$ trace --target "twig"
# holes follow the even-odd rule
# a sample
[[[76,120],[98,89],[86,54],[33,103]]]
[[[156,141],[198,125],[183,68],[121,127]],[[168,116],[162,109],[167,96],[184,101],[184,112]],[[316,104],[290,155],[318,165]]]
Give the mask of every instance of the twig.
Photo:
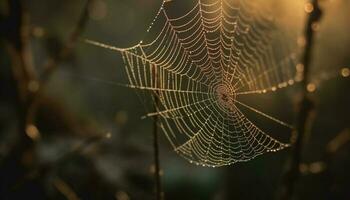
[[[153,139],[154,159],[154,168],[155,186],[155,190],[156,200],[162,200],[162,191],[161,184],[160,169],[159,154],[159,150],[158,131],[158,115],[155,115],[154,117],[153,128]],[[154,94],[155,108],[155,112],[157,111],[159,104],[159,93],[157,92],[158,93]],[[153,69],[154,85],[157,85],[158,80],[157,79],[157,70],[155,66]]]
[[[53,184],[59,192],[63,194],[66,198],[68,200],[80,200],[80,199],[76,193],[70,185],[60,178],[58,176],[55,180],[54,178]]]
[[[92,0],[87,0],[81,15],[77,24],[67,41],[62,48],[58,54],[59,55],[52,58],[48,59],[44,67],[44,70],[41,81],[37,83],[39,86],[38,90],[34,91],[31,101],[30,105],[28,107],[28,112],[26,118],[26,125],[34,124],[37,111],[40,105],[43,94],[47,83],[53,74],[59,63],[65,60],[71,53],[75,46],[87,23],[89,17],[88,16],[89,7]]]
[[[350,129],[345,129],[338,134],[331,140],[329,142],[326,147],[326,153],[330,155],[335,153],[340,149],[347,144],[349,144],[350,140]]]
[[[284,200],[287,199],[291,199],[293,196],[296,182],[300,175],[299,166],[301,162],[302,156],[303,145],[308,125],[311,112],[313,108],[313,102],[310,97],[307,88],[309,81],[310,61],[312,52],[314,31],[313,26],[318,23],[322,15],[322,12],[320,8],[317,0],[312,0],[311,2],[306,4],[306,10],[309,14],[305,29],[305,41],[306,43],[303,56],[301,62],[304,67],[303,73],[302,88],[302,97],[296,123],[295,143],[294,143],[292,151],[292,156],[286,173],[283,187],[279,198]]]
[[[13,82],[15,86],[16,96],[15,98],[16,110],[18,116],[19,132],[20,132],[19,141],[16,145],[16,147],[12,149],[9,155],[19,156],[22,152],[30,146],[31,142],[30,138],[26,136],[25,131],[26,127],[25,124],[25,120],[27,111],[28,99],[28,83],[36,78],[34,73],[32,69],[29,57],[30,55],[27,48],[28,40],[28,14],[23,4],[22,0],[8,0],[9,14],[6,19],[8,30],[4,34],[6,41],[6,48],[11,59],[11,68],[13,76]]]
[[[84,140],[76,146],[73,147],[68,151],[59,156],[54,162],[48,164],[42,165],[39,166],[28,172],[24,177],[19,179],[16,183],[16,184],[11,187],[11,190],[15,190],[15,189],[20,187],[28,181],[29,181],[36,177],[41,176],[49,171],[55,170],[59,165],[63,163],[68,161],[72,156],[77,155],[84,152],[86,149],[93,145],[95,145],[107,138],[108,138],[108,133],[106,134],[102,134],[95,136],[93,136]]]
[[[27,130],[28,127],[34,127],[36,132],[36,127],[32,125],[38,109],[45,96],[43,94],[45,86],[47,82],[60,62],[61,62],[67,58],[73,49],[78,39],[84,28],[88,18],[88,8],[92,0],[87,0],[84,10],[75,29],[70,36],[67,42],[61,50],[58,56],[48,61],[45,67],[46,70],[41,81],[39,81],[30,61],[30,51],[28,47],[29,37],[29,15],[24,7],[25,2],[22,0],[8,0],[9,10],[9,15],[6,19],[6,26],[8,31],[4,33],[6,41],[6,45],[11,61],[11,67],[13,74],[13,81],[16,88],[16,105],[19,121],[19,131],[20,133],[19,140],[7,157],[8,160],[16,160],[22,156],[23,152],[28,151],[32,151],[34,143]],[[90,144],[95,143],[99,138],[98,136],[90,138],[73,152],[66,154],[57,161],[65,160],[72,153],[77,152]],[[29,175],[20,180],[15,185],[15,187],[21,185],[24,180],[36,174],[45,171],[46,166],[40,166],[37,170],[35,169],[28,173]],[[30,91],[29,87],[31,82],[35,82],[41,86],[37,91]],[[63,111],[57,110],[61,113]]]

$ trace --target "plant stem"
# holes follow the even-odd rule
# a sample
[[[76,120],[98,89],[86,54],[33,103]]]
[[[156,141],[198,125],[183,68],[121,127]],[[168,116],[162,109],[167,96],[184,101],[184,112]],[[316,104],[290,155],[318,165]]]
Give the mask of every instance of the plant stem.
[[[159,154],[159,150],[158,131],[158,122],[159,118],[158,115],[156,115],[154,116],[153,127],[153,140],[154,160],[154,168],[155,188],[155,192],[156,200],[162,200],[162,191],[161,184],[160,169]],[[160,93],[156,92],[153,97],[154,101],[154,108],[155,112],[157,111],[159,103],[159,97],[158,99],[159,94]],[[154,85],[156,86],[158,81],[157,78],[157,70],[155,66],[153,69],[153,73]]]
[[[159,153],[158,134],[158,124],[157,126],[158,120],[158,116],[155,116],[154,118],[153,131],[153,139],[154,157],[154,166],[155,172],[154,170],[155,176],[155,184],[156,200],[160,200],[162,199],[161,196],[162,191],[161,189],[160,170],[159,157]]]
[[[292,151],[291,159],[286,173],[284,178],[284,184],[279,198],[284,200],[293,198],[295,187],[296,182],[300,175],[299,170],[299,166],[301,162],[302,158],[302,153],[304,141],[310,119],[310,114],[313,108],[313,102],[310,97],[307,88],[309,81],[310,62],[311,58],[313,43],[314,33],[313,24],[318,23],[322,15],[322,12],[320,8],[317,0],[312,0],[308,4],[312,8],[309,13],[308,18],[305,29],[305,41],[306,43],[303,56],[300,63],[304,66],[302,77],[303,77],[302,83],[302,97],[300,103],[299,111],[297,116],[296,125],[295,142]]]

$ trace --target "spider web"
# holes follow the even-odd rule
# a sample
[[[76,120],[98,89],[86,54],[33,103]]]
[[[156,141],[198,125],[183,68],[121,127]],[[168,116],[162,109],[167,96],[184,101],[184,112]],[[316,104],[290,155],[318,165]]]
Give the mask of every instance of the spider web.
[[[258,127],[242,112],[242,107],[278,124],[292,129],[292,126],[243,102],[240,97],[255,94],[268,93],[295,84],[296,47],[288,43],[283,32],[271,16],[256,5],[255,0],[199,0],[194,2],[189,11],[180,17],[171,17],[167,10],[173,6],[165,0],[147,32],[153,31],[152,25],[160,27],[151,41],[141,41],[135,46],[128,48],[119,48],[88,40],[88,43],[120,52],[124,60],[126,73],[129,83],[127,87],[149,92],[157,98],[156,112],[148,113],[147,117],[160,116],[160,126],[176,152],[193,163],[213,167],[227,165],[237,162],[246,161],[266,152],[274,152],[286,148],[290,144],[281,142],[270,136]]]

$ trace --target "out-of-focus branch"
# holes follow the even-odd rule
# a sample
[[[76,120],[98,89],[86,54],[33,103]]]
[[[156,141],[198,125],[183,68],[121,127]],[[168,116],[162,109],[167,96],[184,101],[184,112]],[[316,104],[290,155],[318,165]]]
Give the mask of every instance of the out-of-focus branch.
[[[33,141],[40,136],[39,130],[34,124],[38,109],[44,102],[45,110],[54,111],[61,123],[61,127],[66,125],[65,123],[71,123],[69,117],[70,116],[60,104],[48,102],[48,98],[44,94],[46,84],[54,72],[60,62],[64,61],[72,52],[77,42],[80,35],[84,29],[88,19],[88,10],[91,0],[87,0],[79,20],[74,30],[57,56],[48,60],[44,67],[45,70],[41,79],[37,76],[31,61],[31,52],[29,43],[30,37],[30,33],[29,14],[25,8],[25,1],[21,0],[8,0],[9,11],[4,21],[5,32],[0,34],[4,36],[6,49],[10,58],[13,77],[14,90],[16,90],[15,106],[17,110],[19,126],[19,138],[17,143],[6,156],[9,161],[14,160],[20,160],[23,155],[28,152],[33,153],[33,149],[34,145]],[[97,137],[92,137],[88,139],[80,146],[67,154],[63,155],[57,162],[61,162],[74,153],[81,150],[87,146],[100,140],[104,136],[93,134]],[[29,170],[28,176],[18,179],[14,187],[21,185],[29,177],[40,174],[47,169],[47,166],[42,166],[31,168],[34,166],[26,166]],[[45,118],[44,124],[51,121]],[[9,189],[14,188],[10,185],[6,187]],[[71,130],[74,128],[69,124]],[[84,129],[85,132],[91,129]],[[91,130],[94,134],[97,131]]]
[[[46,63],[44,67],[45,70],[42,76],[41,84],[45,83],[49,80],[52,75],[52,74],[59,64],[63,61],[71,54],[77,43],[81,34],[82,34],[85,28],[89,18],[89,8],[93,0],[87,0],[85,4],[79,19],[73,31],[70,35],[66,42],[58,54],[55,58],[50,58]]]
[[[33,96],[28,108],[28,113],[26,117],[26,124],[29,125],[35,124],[36,114],[40,105],[45,88],[48,81],[51,77],[58,65],[68,57],[72,52],[75,47],[80,35],[81,35],[84,30],[88,20],[88,15],[89,7],[93,0],[87,0],[79,20],[70,36],[67,41],[59,52],[58,55],[53,58],[49,58],[46,62],[44,67],[44,71],[41,80],[36,83],[37,89],[33,91]]]
[[[22,0],[8,0],[9,13],[4,23],[8,30],[4,34],[6,48],[12,65],[13,82],[15,86],[16,94],[15,103],[18,117],[19,121],[19,132],[23,135],[20,135],[19,140],[18,148],[14,148],[11,154],[18,155],[16,154],[20,153],[22,148],[26,148],[25,144],[30,143],[30,138],[25,136],[25,120],[27,113],[27,108],[29,96],[28,89],[29,82],[36,79],[36,77],[32,65],[30,52],[28,48],[29,38],[29,19],[28,14],[23,4]]]
[[[331,140],[327,143],[326,150],[324,156],[324,158],[318,161],[313,162],[309,163],[300,163],[299,168],[300,174],[304,176],[309,175],[314,175],[322,173],[327,173],[327,169],[329,172],[329,166],[331,166],[333,161],[334,155],[338,153],[345,146],[349,145],[350,139],[350,133],[349,129],[345,129],[339,133]]]
[[[33,66],[29,44],[30,35],[29,14],[26,10],[24,1],[20,0],[8,0],[9,13],[4,24],[6,32],[4,33],[5,42],[8,53],[11,59],[13,78],[17,93],[16,106],[20,120],[20,129],[33,140],[40,134],[35,124],[37,112],[44,98],[46,100],[44,93],[47,83],[50,78],[59,64],[60,63],[69,57],[85,27],[88,20],[88,13],[90,4],[94,0],[87,0],[78,22],[76,26],[57,56],[48,59],[43,67],[44,71],[40,79],[38,78]]]
[[[328,154],[333,154],[339,150],[340,148],[344,146],[350,142],[350,130],[348,129],[346,129],[341,132],[334,138],[328,143],[326,149]]]
[[[61,192],[67,199],[68,200],[80,200],[80,199],[77,195],[75,191],[63,180],[58,177],[53,181],[53,184],[59,192]]]
[[[82,153],[88,148],[101,142],[110,137],[110,133],[106,133],[108,134],[102,134],[88,138],[87,138],[77,145],[73,147],[68,151],[61,155],[53,162],[49,164],[43,165],[41,165],[27,173],[22,179],[18,180],[14,186],[10,189],[14,189],[17,188],[21,186],[28,181],[32,180],[34,178],[42,175],[48,172],[53,170],[58,166],[63,163],[68,161],[72,156]]]
[[[154,161],[154,170],[155,186],[155,190],[156,200],[162,200],[163,198],[161,183],[160,171],[159,150],[158,128],[158,127],[158,115],[154,116],[153,129],[153,141]],[[157,93],[153,96],[155,103],[155,112],[157,111],[159,104],[159,94]],[[157,70],[154,66],[152,73],[153,73],[154,81],[154,85],[158,85],[157,72]]]
[[[312,52],[314,35],[314,28],[316,23],[321,19],[322,13],[317,0],[311,0],[311,2],[305,4],[305,10],[308,14],[308,17],[305,29],[305,47],[303,56],[301,59],[301,64],[304,70],[302,75],[303,79],[301,85],[302,83],[302,97],[299,106],[299,111],[297,116],[295,137],[293,142],[294,142],[291,159],[286,173],[284,178],[284,182],[279,198],[284,200],[293,198],[296,183],[300,175],[299,166],[301,162],[302,158],[302,153],[305,136],[308,130],[308,126],[310,122],[310,114],[313,108],[313,102],[310,97],[308,92],[307,87],[309,83],[309,78],[310,64]]]

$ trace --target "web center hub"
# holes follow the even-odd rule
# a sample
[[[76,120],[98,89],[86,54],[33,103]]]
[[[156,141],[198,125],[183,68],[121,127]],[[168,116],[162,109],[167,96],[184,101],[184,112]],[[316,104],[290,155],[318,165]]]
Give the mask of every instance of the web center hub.
[[[216,86],[215,90],[214,90],[217,101],[219,105],[227,109],[232,109],[234,105],[236,96],[235,92],[233,88],[229,86],[224,84],[219,84],[221,85]]]

